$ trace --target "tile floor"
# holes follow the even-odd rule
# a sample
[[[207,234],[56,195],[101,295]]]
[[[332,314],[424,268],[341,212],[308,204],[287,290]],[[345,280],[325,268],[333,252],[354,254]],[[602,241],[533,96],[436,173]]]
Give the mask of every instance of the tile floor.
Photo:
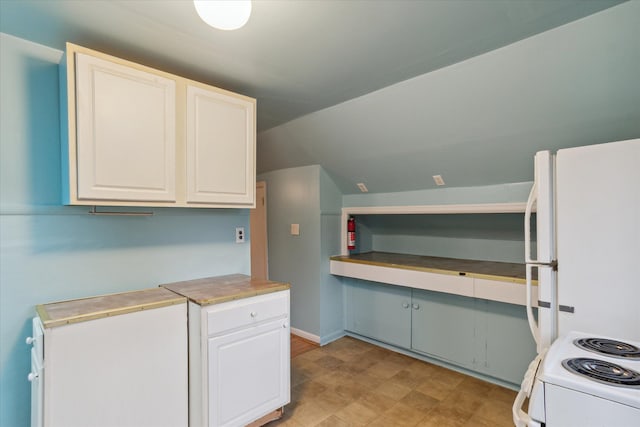
[[[511,405],[515,397],[516,392],[441,367],[405,356],[350,337],[345,337],[323,347],[313,348],[292,358],[291,403],[285,407],[285,414],[282,419],[269,423],[267,427],[334,426],[436,426],[440,427],[459,426],[513,426],[511,415]]]

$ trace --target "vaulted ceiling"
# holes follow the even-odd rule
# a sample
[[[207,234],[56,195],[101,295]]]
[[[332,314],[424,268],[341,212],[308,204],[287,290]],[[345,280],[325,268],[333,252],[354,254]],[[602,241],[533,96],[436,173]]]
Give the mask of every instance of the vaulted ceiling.
[[[618,114],[615,103],[620,91],[628,93],[620,108],[638,99],[637,80],[612,83],[605,74],[589,88],[589,83],[576,74],[578,85],[567,88],[571,75],[590,63],[582,58],[595,52],[598,60],[629,58],[612,77],[626,80],[637,63],[638,39],[628,39],[621,45],[606,45],[636,34],[628,22],[621,22],[621,28],[596,28],[595,42],[606,39],[592,52],[582,44],[595,41],[574,39],[564,28],[621,7],[618,0],[523,0],[328,1],[254,0],[251,19],[243,29],[227,32],[210,28],[199,19],[191,1],[118,0],[108,1],[0,1],[0,5],[0,30],[9,34],[62,50],[66,40],[255,97],[258,101],[258,170],[262,172],[285,167],[322,164],[346,193],[357,191],[354,182],[367,182],[372,191],[404,191],[432,186],[431,175],[442,174],[448,185],[459,186],[524,181],[532,178],[530,168],[523,168],[534,149],[578,145],[582,134],[566,131],[578,125],[573,107],[591,110],[614,109],[594,115],[623,135],[640,133],[632,121],[639,116],[637,110]],[[558,102],[568,114],[566,124],[545,124],[546,115]],[[590,143],[617,136],[610,131],[599,130],[594,126]],[[639,7],[626,4],[630,20],[640,21]],[[581,95],[580,89],[600,91],[592,97]],[[583,106],[595,99],[604,98],[603,105]],[[544,36],[554,29],[560,30],[555,39]],[[529,147],[508,153],[513,144]],[[553,95],[556,87],[565,89],[559,98]],[[505,141],[522,135],[526,141]],[[597,73],[607,73],[607,67],[600,67]],[[469,157],[478,161],[455,161]],[[612,57],[603,48],[616,52]],[[618,37],[606,38],[611,31]]]

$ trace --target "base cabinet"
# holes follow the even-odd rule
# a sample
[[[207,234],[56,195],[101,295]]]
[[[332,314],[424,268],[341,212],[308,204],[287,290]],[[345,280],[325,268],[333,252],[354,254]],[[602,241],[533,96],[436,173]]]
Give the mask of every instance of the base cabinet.
[[[420,290],[351,279],[345,282],[345,314],[347,331],[424,355],[514,384],[519,384],[530,360],[534,359],[536,352],[535,344],[529,332],[525,310],[522,306],[439,292]]]
[[[508,304],[485,300],[477,300],[477,304],[483,313],[482,319],[484,323],[478,329],[478,341],[485,345],[480,350],[487,352],[483,364],[478,367],[480,371],[494,377],[502,378],[515,383],[519,383],[530,362],[537,354],[535,343],[530,333],[524,306]]]
[[[190,360],[190,427],[244,426],[287,404],[290,400],[290,359],[289,290],[206,306],[189,302]]]
[[[412,301],[411,348],[461,366],[472,369],[476,363],[476,354],[472,349],[476,340],[475,336],[477,312],[475,299],[456,295],[427,291],[413,290]]]
[[[346,329],[353,332],[390,344],[405,348],[411,347],[411,331],[408,327],[411,323],[411,290],[407,288],[382,285],[370,282],[360,282],[352,281],[346,288]]]
[[[158,308],[152,308],[125,314],[108,316],[102,318],[43,329],[43,342],[32,349],[32,371],[29,378],[32,384],[32,426],[43,427],[162,427],[188,426],[188,398],[186,302],[179,304]]]

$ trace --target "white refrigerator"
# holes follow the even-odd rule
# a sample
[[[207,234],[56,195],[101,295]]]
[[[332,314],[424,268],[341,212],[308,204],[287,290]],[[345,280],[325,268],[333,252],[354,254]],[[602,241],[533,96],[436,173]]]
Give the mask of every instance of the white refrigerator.
[[[640,189],[640,139],[559,150],[555,155],[547,151],[538,152],[535,157],[535,176],[525,215],[525,228],[528,300],[527,311],[530,325],[540,353],[556,339],[572,331],[579,331],[631,340],[640,342]],[[536,317],[531,304],[531,275],[533,269],[538,269],[538,312]],[[532,213],[535,209],[535,234],[532,229]]]

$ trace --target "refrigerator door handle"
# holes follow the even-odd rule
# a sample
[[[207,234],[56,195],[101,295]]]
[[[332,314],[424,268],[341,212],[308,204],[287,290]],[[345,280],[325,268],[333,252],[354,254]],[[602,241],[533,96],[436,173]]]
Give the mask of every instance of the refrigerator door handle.
[[[537,199],[537,184],[534,180],[527,202],[525,210],[525,222],[524,226],[525,238],[525,263],[536,263],[537,261],[531,259],[531,217],[533,206]]]
[[[529,326],[537,348],[539,348],[540,340],[540,332],[539,327],[535,319],[533,314],[532,295],[532,271],[533,267],[537,267],[536,265],[526,264],[525,268],[526,280],[526,312]]]

